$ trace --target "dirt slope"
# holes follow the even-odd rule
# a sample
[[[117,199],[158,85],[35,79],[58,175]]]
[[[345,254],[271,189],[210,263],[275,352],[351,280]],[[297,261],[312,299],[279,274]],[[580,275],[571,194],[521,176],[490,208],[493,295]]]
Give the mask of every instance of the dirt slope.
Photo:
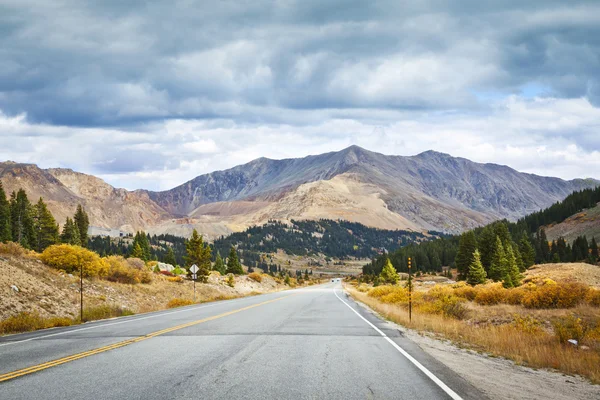
[[[79,280],[77,276],[69,276],[44,265],[40,261],[23,257],[4,256],[0,257],[0,320],[23,311],[29,312],[36,311],[46,317],[57,316],[75,317],[79,311]],[[193,287],[191,282],[177,283],[170,282],[162,275],[154,274],[152,284],[127,285],[109,282],[104,280],[84,280],[84,304],[91,306],[104,305],[117,305],[137,313],[164,309],[168,301],[175,298],[193,299]],[[245,276],[237,277],[234,289],[224,283],[225,278],[211,275],[208,284],[196,284],[197,299],[204,301],[222,297],[231,297],[249,294],[253,292],[260,293],[282,290],[287,286],[277,284],[271,277],[265,277],[260,284]],[[18,291],[14,290],[12,286],[17,287]]]

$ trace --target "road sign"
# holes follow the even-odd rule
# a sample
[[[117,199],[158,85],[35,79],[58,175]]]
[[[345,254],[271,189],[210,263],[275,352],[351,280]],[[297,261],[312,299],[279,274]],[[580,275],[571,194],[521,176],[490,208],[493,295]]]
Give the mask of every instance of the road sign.
[[[195,274],[192,274],[192,280],[196,280],[197,278],[197,274],[193,273]]]
[[[194,274],[196,274],[199,269],[197,266],[197,264],[196,266],[195,264],[191,266],[190,271]]]

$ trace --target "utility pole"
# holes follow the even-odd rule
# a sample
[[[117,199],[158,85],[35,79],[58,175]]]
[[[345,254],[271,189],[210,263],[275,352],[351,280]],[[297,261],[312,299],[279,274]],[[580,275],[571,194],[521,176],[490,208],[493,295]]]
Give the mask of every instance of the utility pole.
[[[80,322],[83,323],[83,273],[83,262],[82,264],[81,259],[78,255],[78,259],[80,270]]]
[[[408,279],[409,299],[409,322],[412,322],[412,286],[411,265],[411,259],[409,256],[408,261],[408,272],[409,276]]]

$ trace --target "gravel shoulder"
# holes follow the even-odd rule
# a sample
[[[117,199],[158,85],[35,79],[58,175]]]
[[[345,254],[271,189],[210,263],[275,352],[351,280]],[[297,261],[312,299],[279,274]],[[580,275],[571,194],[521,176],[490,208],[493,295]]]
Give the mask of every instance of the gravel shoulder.
[[[423,334],[392,322],[386,321],[390,328],[398,330],[415,343],[424,351],[441,362],[461,376],[476,388],[486,394],[490,399],[523,400],[595,400],[600,399],[600,385],[594,385],[579,376],[570,376],[550,370],[536,369],[520,366],[509,360],[497,357],[493,357],[470,350],[458,347],[449,341],[436,338],[433,334]],[[364,304],[357,301],[360,306],[384,320],[382,316]]]

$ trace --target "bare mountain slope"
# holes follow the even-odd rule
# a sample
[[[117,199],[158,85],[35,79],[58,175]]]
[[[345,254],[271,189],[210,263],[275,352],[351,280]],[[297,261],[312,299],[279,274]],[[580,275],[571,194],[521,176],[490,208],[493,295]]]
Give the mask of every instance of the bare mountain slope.
[[[169,214],[149,199],[148,194],[142,191],[131,192],[124,189],[115,189],[100,179],[89,175],[78,173],[68,169],[52,169],[44,170],[32,164],[22,164],[7,162],[0,164],[0,178],[7,193],[23,188],[27,193],[31,201],[35,202],[39,197],[43,197],[58,222],[62,225],[67,217],[73,215],[78,204],[83,204],[90,216],[92,225],[107,228],[115,228],[130,231],[138,229],[143,229],[160,221],[169,218]]]
[[[243,229],[253,224],[259,224],[271,219],[297,219],[338,218],[362,223],[369,226],[391,229],[438,230],[454,233],[501,218],[515,219],[559,201],[575,190],[595,186],[599,181],[579,180],[568,181],[522,173],[505,166],[475,163],[465,159],[430,151],[412,157],[388,156],[352,146],[342,151],[295,159],[274,160],[261,158],[240,166],[199,176],[173,189],[161,192],[138,190],[133,192],[114,188],[98,178],[65,169],[43,170],[34,165],[9,163],[0,163],[0,178],[9,192],[23,186],[33,198],[43,196],[61,223],[80,203],[86,205],[94,226],[116,228],[128,231],[143,229],[153,232],[188,235],[194,227],[211,237]]]

